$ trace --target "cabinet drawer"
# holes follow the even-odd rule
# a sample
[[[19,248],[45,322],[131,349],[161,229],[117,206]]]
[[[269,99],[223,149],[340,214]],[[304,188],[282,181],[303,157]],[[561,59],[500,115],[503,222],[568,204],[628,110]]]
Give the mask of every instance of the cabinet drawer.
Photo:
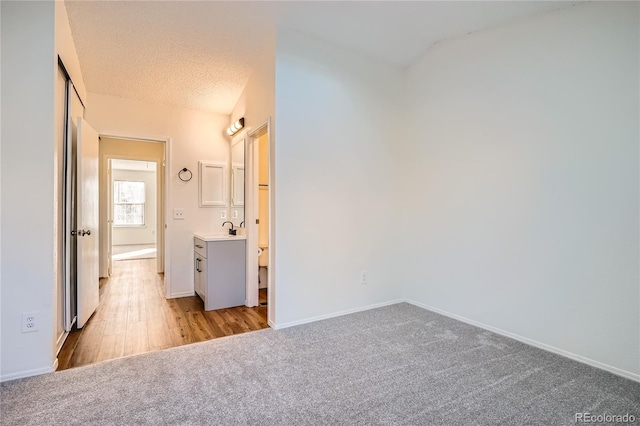
[[[206,258],[207,256],[207,243],[204,241],[194,237],[194,251],[202,256]]]

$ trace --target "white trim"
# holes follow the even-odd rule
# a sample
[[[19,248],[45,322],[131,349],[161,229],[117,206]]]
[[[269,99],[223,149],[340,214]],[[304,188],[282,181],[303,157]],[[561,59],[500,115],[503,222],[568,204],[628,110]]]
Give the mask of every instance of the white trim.
[[[58,366],[58,359],[56,358],[51,367],[48,367],[30,370],[7,374],[0,377],[0,382],[4,382],[23,378],[45,374],[55,372]]]
[[[402,299],[397,299],[390,301],[358,307],[336,312],[303,319],[281,324],[272,323],[270,320],[268,324],[276,330],[278,330],[295,326],[332,318],[359,312],[396,304],[404,302]]]
[[[155,229],[156,235],[162,235],[158,232],[163,229],[164,206],[161,202],[164,184],[160,169],[163,163],[157,157],[149,156],[134,156],[126,154],[111,154],[107,153],[100,156],[100,182],[106,186],[106,206],[99,205],[100,210],[105,209],[107,223],[101,222],[101,226],[105,226],[103,230],[108,236],[109,230],[109,217],[112,213],[113,203],[113,173],[115,169],[111,169],[109,175],[109,160],[122,159],[156,163],[155,177],[156,185],[156,202],[154,208],[156,212],[156,224]],[[107,267],[107,274],[103,274],[104,270],[104,263],[107,262],[107,266],[113,260],[108,256],[111,251],[111,247],[109,247],[109,238],[100,238],[100,244],[103,250],[104,256],[100,258],[100,278],[109,278],[110,271]],[[159,260],[163,255],[163,246],[164,242],[161,236],[156,238],[156,246]],[[113,223],[112,228],[148,228],[148,224],[138,225],[117,225]],[[157,265],[157,272],[164,272],[161,267],[164,266],[158,260]],[[107,170],[106,182],[102,182],[103,170]],[[141,140],[127,139],[127,141],[139,142]],[[146,142],[165,143],[157,141],[148,141]]]
[[[469,324],[518,341],[526,344],[579,362],[614,374],[640,383],[640,375],[605,364],[562,349],[558,348],[494,327],[439,309],[405,298],[405,302],[429,311]]]
[[[270,117],[267,120],[252,130],[247,130],[245,142],[245,225],[247,237],[246,274],[246,306],[251,307],[259,305],[258,267],[259,262],[257,254],[258,246],[258,228],[256,224],[259,214],[258,210],[259,202],[259,148],[258,141],[261,136],[266,134],[270,146]],[[268,291],[267,300],[269,301],[267,319],[271,318],[270,312],[274,307],[274,300]],[[271,224],[273,218],[271,210],[269,210],[269,221]],[[271,239],[271,227],[268,234]]]
[[[640,383],[640,375],[624,370],[536,341],[454,314],[408,299],[397,299],[389,301],[322,315],[281,324],[277,324],[268,319],[268,325],[275,330],[279,330],[295,326],[378,308],[401,303],[406,303],[468,324],[518,341],[523,343],[573,360]],[[56,358],[52,367],[44,368],[9,374],[0,377],[1,382],[53,372],[58,368],[58,359]],[[171,295],[167,298],[175,298],[193,296],[195,292],[184,292]]]
[[[184,291],[186,292],[174,293],[170,294],[165,298],[169,299],[180,298],[184,297],[195,296],[196,295],[195,291]]]
[[[166,138],[165,147],[164,182],[163,180],[164,194],[163,200],[164,210],[163,219],[164,225],[163,234],[162,232],[164,253],[162,265],[164,271],[165,297],[169,298],[171,291],[171,285],[170,281],[171,275],[171,260],[170,227],[169,215],[170,207],[170,189],[171,185],[170,172],[170,164],[172,152],[172,147],[171,138]]]
[[[69,334],[69,332],[67,331],[63,331],[58,338],[56,342],[56,355],[59,354],[59,353],[63,346]],[[57,358],[56,361],[57,363]]]
[[[251,223],[253,225],[258,216],[258,199],[259,195],[258,180],[258,173],[259,157],[255,155],[258,151],[257,141],[262,135],[267,134],[269,174],[269,202],[268,209],[269,219],[268,242],[269,254],[267,274],[267,318],[269,326],[276,329],[275,320],[276,301],[275,296],[275,216],[274,211],[275,205],[272,201],[275,193],[273,188],[275,171],[272,154],[273,150],[273,139],[271,133],[271,116],[265,121],[253,129],[247,132],[245,146],[245,173],[249,170],[249,181],[245,175],[245,226],[247,230],[247,251],[246,294],[252,294],[251,298],[247,297],[247,306],[257,306],[259,297],[258,274],[258,261],[257,254],[258,242],[257,227],[247,227]],[[250,251],[250,245],[254,246],[256,250]],[[250,185],[251,189],[246,191]],[[253,152],[249,154],[251,148]]]
[[[276,312],[276,287],[275,258],[276,254],[275,233],[276,224],[275,203],[275,155],[273,155],[275,147],[275,140],[272,136],[271,116],[267,118],[266,126],[268,150],[267,154],[268,156],[267,161],[269,166],[268,175],[268,187],[269,191],[268,204],[269,223],[268,236],[268,246],[269,250],[267,274],[267,299],[268,303],[267,310],[267,318],[275,324]]]
[[[117,133],[111,132],[100,132],[100,136],[111,139],[116,139],[128,141],[148,142],[157,143],[166,143],[171,139],[166,137],[160,136],[131,136],[124,134]]]
[[[273,329],[278,330],[290,327],[341,316],[404,302],[418,307],[465,323],[515,340],[533,347],[562,356],[592,367],[600,369],[633,381],[640,382],[640,374],[633,373],[565,350],[549,345],[497,328],[439,309],[408,299],[400,299],[337,312],[304,319],[282,324],[276,324],[269,320],[268,325]]]

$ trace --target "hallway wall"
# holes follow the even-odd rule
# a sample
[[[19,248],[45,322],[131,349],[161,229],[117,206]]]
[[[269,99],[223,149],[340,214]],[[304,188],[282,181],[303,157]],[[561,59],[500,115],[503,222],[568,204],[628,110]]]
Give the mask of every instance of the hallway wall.
[[[193,275],[193,232],[214,232],[222,229],[221,211],[226,211],[227,207],[213,208],[200,208],[198,202],[198,161],[214,161],[227,163],[229,158],[229,143],[224,133],[229,121],[229,115],[219,114],[151,103],[93,93],[89,93],[86,120],[101,134],[116,135],[132,138],[163,140],[170,138],[170,155],[168,159],[169,174],[168,189],[169,190],[166,247],[169,252],[170,261],[165,267],[165,273],[169,280],[169,297],[182,297],[194,294]],[[178,173],[184,166],[193,172],[193,179],[184,183],[178,177]],[[172,220],[173,208],[185,208],[185,220]]]
[[[393,169],[395,146],[401,138],[397,131],[400,121],[403,74],[401,70],[302,34],[282,30],[278,35],[276,63],[276,115],[278,120],[275,136],[275,179],[270,188],[275,194],[276,289],[277,325],[284,326],[400,300],[403,285],[396,277],[397,246],[388,243],[394,240],[394,221],[397,215],[394,204],[395,181]],[[361,271],[366,271],[368,284],[361,284]]]

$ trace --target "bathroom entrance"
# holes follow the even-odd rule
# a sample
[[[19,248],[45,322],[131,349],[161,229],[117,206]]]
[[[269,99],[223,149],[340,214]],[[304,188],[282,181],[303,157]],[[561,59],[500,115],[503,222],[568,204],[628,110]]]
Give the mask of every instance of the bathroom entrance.
[[[259,289],[264,290],[268,288],[269,247],[269,176],[268,137],[266,133],[258,137],[258,230],[258,262],[259,268],[258,272],[259,284]]]
[[[247,227],[247,306],[267,305],[269,323],[273,323],[274,301],[273,263],[274,253],[272,242],[273,225],[270,219],[271,182],[269,122],[268,122],[248,134],[246,153],[246,190],[247,198],[246,213],[247,224],[252,224],[251,228]]]

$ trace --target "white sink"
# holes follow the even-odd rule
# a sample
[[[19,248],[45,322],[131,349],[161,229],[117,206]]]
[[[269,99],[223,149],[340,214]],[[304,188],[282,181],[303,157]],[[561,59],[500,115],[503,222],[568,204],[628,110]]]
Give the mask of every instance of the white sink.
[[[243,235],[230,235],[227,233],[222,234],[222,233],[218,234],[206,233],[198,232],[193,235],[198,238],[204,241],[215,241],[238,240],[245,240],[247,236]]]

